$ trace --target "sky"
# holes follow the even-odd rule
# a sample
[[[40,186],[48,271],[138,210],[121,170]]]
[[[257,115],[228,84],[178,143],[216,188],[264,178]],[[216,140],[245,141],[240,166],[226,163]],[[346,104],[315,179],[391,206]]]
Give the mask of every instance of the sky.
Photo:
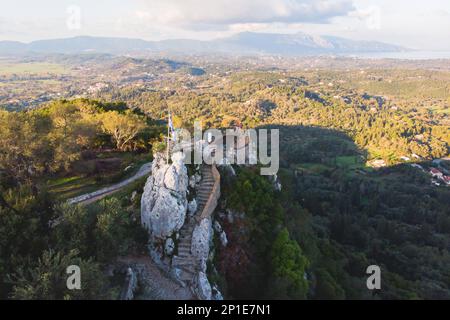
[[[450,51],[450,0],[253,0],[83,0],[0,0],[0,40],[10,40],[26,42],[42,39],[62,38],[83,35],[139,38],[147,40],[155,40],[183,38],[205,40],[226,37],[243,31],[281,33],[292,33],[303,32],[315,35],[333,35],[358,40],[369,40],[380,41],[404,46],[409,48],[430,51],[437,50]]]

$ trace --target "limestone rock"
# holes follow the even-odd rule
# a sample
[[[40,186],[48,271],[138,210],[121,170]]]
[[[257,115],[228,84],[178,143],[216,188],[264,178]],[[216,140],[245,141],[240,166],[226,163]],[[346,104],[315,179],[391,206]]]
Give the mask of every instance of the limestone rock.
[[[211,300],[212,296],[212,289],[210,284],[205,273],[200,271],[196,277],[194,291],[199,299],[204,300]]]
[[[205,218],[199,223],[201,224],[196,225],[194,229],[192,238],[191,251],[194,256],[201,261],[205,261],[208,259],[209,253],[210,244],[212,240],[213,231],[212,227],[212,223],[210,218]]]
[[[220,241],[223,247],[226,247],[228,243],[227,237],[225,232],[223,230],[220,234]]]
[[[197,202],[194,198],[193,200],[188,203],[188,212],[190,216],[191,214],[191,216],[195,214],[197,210],[198,207]]]
[[[215,221],[214,224],[214,229],[216,232],[221,233],[223,229],[222,228],[219,222],[217,221]]]
[[[224,300],[223,296],[220,291],[217,285],[214,285],[212,288],[212,300]]]
[[[279,180],[277,175],[276,174],[272,176],[271,175],[271,179],[270,177],[273,186],[276,191],[280,191],[282,190],[282,186],[280,181]]]
[[[188,186],[188,179],[187,170],[183,161],[183,154],[179,152],[172,155],[172,164],[167,164],[162,154],[157,154],[153,162],[152,169],[152,174],[147,180],[141,200],[141,221],[144,227],[148,230],[150,235],[155,238],[166,239],[179,230],[183,225],[185,220],[187,209],[187,204],[186,193]]]
[[[191,188],[195,188],[201,181],[201,175],[198,173],[196,173],[190,177],[189,180],[189,185]]]
[[[194,175],[190,177],[189,180],[189,185],[191,188],[195,188],[196,186],[196,184],[195,175]]]
[[[175,244],[172,238],[168,238],[165,243],[165,251],[166,255],[172,255],[175,247]]]
[[[121,300],[131,300],[134,298],[134,294],[137,288],[138,282],[136,273],[134,272],[132,268],[128,267],[127,270],[126,278],[126,282],[122,292],[121,293]]]

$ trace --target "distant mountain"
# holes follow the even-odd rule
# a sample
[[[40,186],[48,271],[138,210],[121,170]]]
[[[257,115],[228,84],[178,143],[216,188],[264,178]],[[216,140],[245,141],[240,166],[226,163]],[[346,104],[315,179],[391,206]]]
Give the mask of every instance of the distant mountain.
[[[28,44],[27,50],[32,52],[47,53],[64,53],[68,54],[73,53],[91,52],[104,53],[120,53],[132,51],[138,51],[145,50],[149,48],[150,43],[146,41],[138,39],[118,38],[94,37],[82,36],[84,37],[78,37],[62,39],[34,41]]]
[[[332,54],[345,54],[375,52],[395,52],[408,50],[407,49],[394,45],[370,41],[358,41],[328,36],[312,36],[304,33],[290,34],[277,34],[244,32],[231,37],[209,41],[187,40],[183,39],[177,40],[149,41],[139,39],[96,37],[85,36],[63,39],[45,40],[35,41],[27,44],[19,42],[7,41],[0,41],[0,55],[36,53],[59,53],[72,54],[92,52],[90,53],[99,53],[120,54],[145,51],[158,52],[164,51],[182,53],[219,53],[252,54],[301,55]]]

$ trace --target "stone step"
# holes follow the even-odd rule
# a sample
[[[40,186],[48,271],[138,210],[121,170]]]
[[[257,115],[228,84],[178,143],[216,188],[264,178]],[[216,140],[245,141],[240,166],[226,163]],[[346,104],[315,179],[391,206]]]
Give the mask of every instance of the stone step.
[[[184,234],[180,234],[179,239],[179,241],[180,243],[184,241],[182,240],[188,239],[192,237],[192,232]]]
[[[188,258],[192,255],[190,251],[178,251],[178,257],[183,258]]]
[[[188,233],[194,229],[194,225],[191,223],[187,224],[189,225],[185,225],[181,228],[180,233],[180,234],[182,233],[186,233],[184,232]]]
[[[191,239],[188,239],[184,241],[179,243],[178,246],[178,252],[187,251],[185,252],[190,252],[191,250]]]
[[[190,252],[191,250],[191,244],[189,243],[190,244],[186,243],[182,243],[184,244],[179,244],[178,247],[178,252]]]
[[[209,185],[205,184],[206,185],[201,185],[197,190],[197,194],[203,190],[212,190],[213,186],[213,184]]]
[[[192,282],[195,276],[195,274],[191,272],[184,270],[185,269],[180,269],[180,280],[188,282]]]
[[[194,225],[190,225],[186,226],[187,225],[183,226],[179,233],[180,235],[183,234],[187,234],[191,233],[194,229]]]
[[[194,270],[196,262],[195,261],[187,260],[189,259],[185,259],[176,262],[172,264],[174,267],[179,268],[183,267],[187,269],[191,269]]]
[[[192,255],[188,257],[181,257],[177,256],[173,258],[172,263],[173,266],[187,266],[185,267],[194,266],[195,268],[195,265],[197,262],[195,258]]]
[[[187,250],[183,251],[178,251],[178,256],[180,257],[187,258],[185,257],[190,257],[192,255],[190,251],[191,250]]]
[[[193,228],[192,230],[188,230],[184,232],[180,232],[179,237],[179,239],[189,237],[191,237],[193,232]]]

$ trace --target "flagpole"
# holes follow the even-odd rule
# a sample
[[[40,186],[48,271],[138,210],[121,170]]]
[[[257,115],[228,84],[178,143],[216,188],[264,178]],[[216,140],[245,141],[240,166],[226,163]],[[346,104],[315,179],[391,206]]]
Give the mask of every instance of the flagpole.
[[[169,156],[170,140],[170,120],[171,122],[170,117],[171,117],[170,112],[170,110],[168,116],[169,116],[168,120],[167,131],[167,151],[166,164],[170,163],[169,162]]]

